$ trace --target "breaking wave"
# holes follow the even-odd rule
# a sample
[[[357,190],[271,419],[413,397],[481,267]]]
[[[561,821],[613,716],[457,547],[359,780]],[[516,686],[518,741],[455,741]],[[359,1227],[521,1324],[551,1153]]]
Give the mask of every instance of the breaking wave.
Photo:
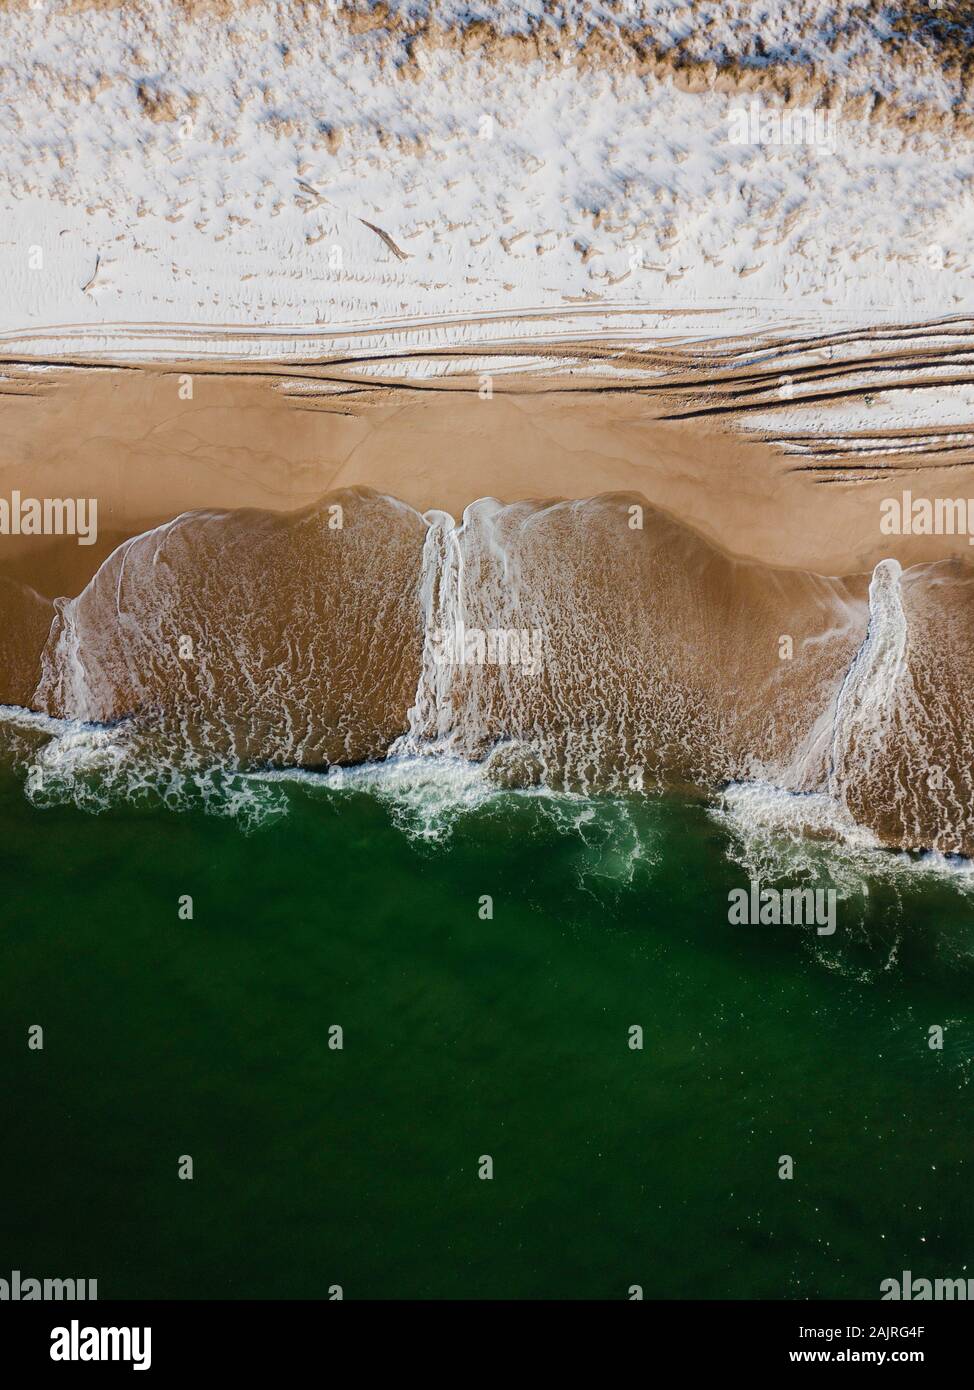
[[[970,690],[974,689],[974,574],[959,562],[902,569],[890,558],[866,576],[836,579],[734,560],[637,496],[617,494],[584,501],[509,504],[482,498],[457,521],[444,512],[419,513],[389,497],[354,488],[291,515],[251,511],[190,513],[122,543],[77,596],[54,602],[1,593],[9,617],[3,692],[30,710],[8,708],[1,723],[36,806],[70,803],[97,812],[121,800],[199,806],[255,827],[286,812],[282,780],[300,778],[338,793],[366,789],[389,806],[395,822],[417,842],[442,840],[461,815],[509,792],[531,794],[584,828],[596,797],[629,798],[672,788],[716,798],[716,813],[741,848],[742,862],[766,863],[769,845],[840,846],[850,855],[904,852],[955,869],[974,853]]]

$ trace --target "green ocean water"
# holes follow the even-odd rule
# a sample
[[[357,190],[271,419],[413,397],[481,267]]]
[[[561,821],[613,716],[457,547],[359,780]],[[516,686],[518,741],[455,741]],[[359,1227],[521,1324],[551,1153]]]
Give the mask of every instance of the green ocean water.
[[[442,844],[418,845],[373,794],[284,785],[288,813],[249,835],[233,819],[122,805],[95,816],[63,804],[40,810],[25,800],[22,775],[0,776],[0,852],[4,889],[0,1053],[4,1119],[0,1272],[97,1278],[100,1298],[324,1297],[338,1284],[346,1298],[626,1298],[634,1284],[649,1298],[877,1298],[882,1278],[974,1276],[972,1053],[974,1049],[974,906],[947,883],[877,884],[842,912],[835,937],[819,939],[807,928],[729,926],[726,894],[746,881],[723,830],[700,804],[672,798],[569,806],[505,794],[459,818]],[[29,1026],[44,1026],[44,1050],[27,1048]],[[193,1181],[178,1179],[180,1155],[193,1156]],[[927,1046],[930,1026],[944,1026],[943,1051]],[[192,895],[193,920],[179,920],[178,901]],[[783,1154],[794,1158],[794,1179],[778,1178]],[[493,1158],[493,1180],[477,1177],[482,1155]],[[343,1028],[343,1049],[328,1047],[330,1026]],[[631,1026],[643,1028],[643,1050],[629,1047]]]

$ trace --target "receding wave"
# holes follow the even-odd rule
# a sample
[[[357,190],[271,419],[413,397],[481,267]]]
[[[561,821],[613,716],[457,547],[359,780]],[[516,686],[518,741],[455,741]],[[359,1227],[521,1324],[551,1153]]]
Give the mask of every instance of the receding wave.
[[[57,601],[32,706],[55,717],[99,723],[128,719],[169,736],[174,743],[243,767],[262,764],[316,766],[378,758],[404,728],[405,711],[415,690],[422,638],[416,623],[416,581],[426,527],[417,514],[385,498],[343,491],[292,515],[252,511],[187,513],[118,547],[77,598]]]
[[[299,513],[192,512],[123,543],[77,597],[46,601],[1,591],[17,641],[2,648],[4,697],[58,723],[25,737],[28,794],[40,805],[66,799],[95,810],[120,797],[149,796],[177,806],[190,796],[252,824],[281,808],[274,778],[295,773],[372,788],[396,804],[407,832],[434,839],[458,812],[500,791],[533,789],[583,799],[607,793],[636,796],[670,788],[720,794],[721,815],[752,848],[766,835],[957,856],[974,854],[970,691],[974,674],[974,573],[958,561],[903,571],[891,558],[869,575],[840,579],[735,560],[638,496],[610,495],[584,501],[509,504],[482,498],[458,520],[435,510],[424,516],[391,498],[357,488],[333,494]]]

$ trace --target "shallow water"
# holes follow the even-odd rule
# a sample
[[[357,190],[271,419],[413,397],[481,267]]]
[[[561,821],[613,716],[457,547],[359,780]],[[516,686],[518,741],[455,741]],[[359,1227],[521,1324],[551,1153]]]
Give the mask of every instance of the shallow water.
[[[327,501],[297,514],[190,514],[120,546],[76,600],[60,600],[42,651],[35,603],[18,652],[41,654],[33,708],[0,707],[0,857],[7,887],[3,1072],[11,1138],[0,1160],[8,1266],[44,1276],[97,1278],[101,1296],[324,1296],[338,1283],[347,1297],[626,1297],[634,1284],[648,1297],[875,1297],[887,1277],[963,1278],[974,1224],[969,1171],[974,893],[969,787],[970,574],[956,567],[877,566],[870,584],[738,564],[660,515],[631,530],[629,498],[546,506],[475,503],[459,523],[369,494],[343,493],[345,529],[331,533]],[[732,925],[729,895],[752,885],[832,894],[828,926]],[[27,1049],[28,1028],[44,1027],[44,1050]],[[184,1155],[194,1159],[192,1183],[176,1176]]]
[[[831,833],[913,850],[974,856],[971,687],[974,676],[974,570],[954,562],[903,569],[894,558],[880,562],[872,574],[838,579],[733,560],[676,521],[626,494],[556,504],[473,502],[458,522],[442,511],[421,514],[389,497],[353,488],[296,512],[188,512],[119,545],[80,594],[40,610],[32,590],[7,599],[6,700],[68,723],[30,767],[29,795],[42,806],[66,799],[91,809],[153,793],[170,806],[195,796],[257,824],[280,800],[240,780],[241,771],[354,769],[436,755],[462,765],[484,764],[490,784],[588,794],[696,788],[709,794],[732,782],[828,797]]]
[[[123,804],[91,817],[72,804],[30,805],[20,773],[0,776],[0,853],[6,890],[2,1071],[8,1135],[0,1153],[5,1264],[37,1274],[98,1278],[100,1296],[323,1296],[337,1282],[347,1297],[625,1297],[634,1283],[649,1297],[876,1297],[886,1276],[965,1276],[974,1234],[970,1167],[974,914],[959,872],[886,874],[847,864],[834,937],[803,927],[730,927],[727,892],[747,881],[745,841],[724,814],[678,798],[615,800],[499,792],[473,797],[428,837],[430,794],[302,777],[271,780],[282,812],[249,834],[232,818]],[[44,1051],[27,1050],[27,1028],[44,1026]],[[778,1179],[780,1155],[795,1158],[794,1180]],[[193,1182],[176,1178],[183,1154],[194,1157]],[[943,1051],[927,1047],[934,1024],[945,1027]],[[494,1158],[493,1181],[476,1176],[484,1154]],[[342,1051],[327,1046],[332,1024],[345,1030]],[[644,1028],[644,1050],[629,1049],[629,1028]],[[177,917],[184,894],[193,896],[193,921]]]

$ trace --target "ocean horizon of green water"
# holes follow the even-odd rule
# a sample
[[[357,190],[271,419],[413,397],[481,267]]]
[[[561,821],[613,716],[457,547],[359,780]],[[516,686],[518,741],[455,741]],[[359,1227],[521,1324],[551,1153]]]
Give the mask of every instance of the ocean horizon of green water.
[[[503,793],[459,816],[441,843],[425,844],[405,835],[390,804],[364,790],[325,791],[300,781],[280,785],[288,813],[247,835],[229,818],[120,804],[93,816],[70,805],[32,806],[19,773],[0,770],[0,856],[4,872],[2,1083],[6,1103],[0,1276],[97,1278],[99,1298],[327,1298],[336,1284],[347,1298],[629,1298],[635,1285],[648,1298],[878,1298],[884,1278],[967,1278],[972,1249],[970,1078],[974,1028],[974,907],[945,880],[876,881],[842,908],[834,937],[807,928],[729,925],[728,894],[748,881],[723,827],[700,802],[672,797],[572,803]],[[43,1027],[43,1050],[27,1047],[31,1026]],[[177,1176],[183,1155],[193,1158],[192,1181]],[[793,1159],[794,1177],[780,1178],[782,1156]]]

